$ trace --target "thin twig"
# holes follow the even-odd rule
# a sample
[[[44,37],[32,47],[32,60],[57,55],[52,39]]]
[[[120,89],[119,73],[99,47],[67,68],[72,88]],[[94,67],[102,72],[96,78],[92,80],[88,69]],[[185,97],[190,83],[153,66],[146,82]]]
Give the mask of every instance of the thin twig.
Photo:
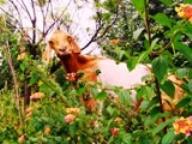
[[[114,18],[112,22],[110,23],[112,24],[110,24],[106,27],[102,33],[102,35],[101,33],[98,37],[98,34],[102,29],[104,27],[104,23],[101,23],[100,19],[99,22],[99,26],[96,30],[94,34],[91,38],[87,44],[84,44],[86,45],[82,48],[80,49],[82,50],[86,49],[91,43],[97,41],[105,36],[105,35],[109,30],[116,22],[118,18],[118,13],[119,15],[118,11],[118,7],[117,10],[114,16]]]
[[[18,82],[16,76],[15,70],[13,65],[12,60],[10,49],[10,46],[8,41],[6,41],[7,55],[8,58],[7,59],[10,70],[13,77],[14,87],[15,95],[14,99],[15,99],[18,111],[20,123],[22,127],[23,125],[24,127],[23,116],[20,102],[20,98],[19,91]]]
[[[22,21],[21,14],[17,6],[14,2],[13,0],[9,0],[15,9],[17,13],[19,18],[18,21],[21,21],[17,24],[19,24],[22,29],[23,29],[23,25]]]
[[[13,19],[16,23],[20,23],[19,22],[15,17],[14,19],[14,16],[1,7],[0,6],[0,10],[4,12],[5,14],[9,16],[9,18]]]

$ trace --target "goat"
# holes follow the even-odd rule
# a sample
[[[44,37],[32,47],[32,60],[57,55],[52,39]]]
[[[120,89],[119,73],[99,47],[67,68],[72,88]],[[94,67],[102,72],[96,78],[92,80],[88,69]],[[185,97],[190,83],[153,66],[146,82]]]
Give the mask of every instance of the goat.
[[[63,30],[56,30],[52,35],[50,39],[49,40],[47,45],[44,57],[48,57],[49,60],[50,49],[53,49],[60,60],[66,71],[69,74],[77,73],[78,71],[82,71],[85,75],[86,81],[100,82],[104,85],[106,86],[110,85],[115,86],[120,86],[126,89],[130,89],[135,87],[135,85],[140,84],[140,85],[145,83],[142,82],[142,77],[143,77],[150,74],[151,73],[151,69],[147,66],[143,64],[138,64],[133,71],[129,71],[125,63],[121,63],[117,64],[114,60],[109,59],[100,57],[96,57],[84,55],[81,54],[81,50],[80,48],[73,37],[67,33],[62,31]],[[86,107],[91,110],[94,110],[97,104],[97,102],[92,96],[88,99],[82,97],[82,100],[85,106]],[[133,102],[136,107],[138,107],[138,101],[136,101],[135,96],[131,96]],[[96,71],[97,70],[99,69],[101,73],[97,76]],[[45,56],[47,54],[49,55]],[[171,108],[166,108],[169,109]]]

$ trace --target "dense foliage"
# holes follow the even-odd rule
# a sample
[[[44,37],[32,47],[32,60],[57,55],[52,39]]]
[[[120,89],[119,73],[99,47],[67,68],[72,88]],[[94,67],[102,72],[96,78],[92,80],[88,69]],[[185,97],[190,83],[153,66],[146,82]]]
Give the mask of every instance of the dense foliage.
[[[1,21],[0,36],[1,52],[3,56],[3,61],[0,70],[0,102],[0,115],[1,119],[0,128],[0,143],[10,144],[17,143],[25,143],[29,144],[36,143],[64,144],[73,143],[97,143],[110,144],[108,143],[130,144],[134,143],[141,144],[152,144],[190,143],[192,140],[192,121],[191,117],[192,109],[192,80],[191,82],[192,72],[191,68],[192,56],[191,42],[192,34],[192,25],[190,19],[192,16],[192,6],[185,4],[192,4],[191,0],[178,1],[174,0],[162,0],[158,1],[154,0],[134,0],[130,1],[124,0],[107,0],[103,2],[96,0],[95,5],[97,12],[96,21],[103,26],[97,33],[106,36],[98,39],[98,43],[102,47],[103,53],[114,58],[118,61],[124,61],[131,71],[137,63],[146,63],[152,66],[152,76],[146,78],[147,82],[146,86],[139,86],[135,88],[137,95],[137,99],[143,99],[138,111],[133,110],[133,106],[129,96],[131,91],[116,87],[111,88],[119,97],[110,97],[103,88],[100,92],[98,89],[102,84],[98,83],[80,83],[80,89],[74,89],[71,83],[66,80],[64,71],[61,67],[53,73],[49,73],[54,64],[54,60],[49,66],[44,63],[40,55],[40,52],[44,45],[38,44],[28,45],[17,38],[23,33],[21,32],[13,32],[11,28],[7,25],[5,21]],[[184,96],[180,101],[175,101],[176,105],[175,111],[163,111],[160,92],[166,93],[172,98],[174,94],[174,86],[172,82],[167,80],[168,75],[173,74],[183,81],[181,86],[185,92]],[[85,92],[88,87],[95,98],[103,102],[104,107],[102,113],[90,112],[84,107],[79,98],[81,94]],[[30,89],[30,103],[26,103],[25,96]],[[35,55],[31,49],[35,47],[38,51]],[[46,1],[38,1],[43,7]]]

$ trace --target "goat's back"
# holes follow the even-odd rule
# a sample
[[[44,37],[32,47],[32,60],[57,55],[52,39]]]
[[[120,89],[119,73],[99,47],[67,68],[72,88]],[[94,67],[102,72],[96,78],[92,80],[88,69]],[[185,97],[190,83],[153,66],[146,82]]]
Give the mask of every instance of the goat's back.
[[[98,77],[98,79],[103,85],[108,86],[106,85],[115,86],[121,86],[125,88],[131,88],[135,85],[139,84],[143,84],[142,80],[142,76],[143,77],[149,74],[150,72],[149,68],[145,65],[139,64],[131,71],[129,71],[126,64],[124,63],[118,63],[118,64],[114,61],[109,59],[105,59],[104,60],[100,60],[97,64],[98,68],[101,72]]]

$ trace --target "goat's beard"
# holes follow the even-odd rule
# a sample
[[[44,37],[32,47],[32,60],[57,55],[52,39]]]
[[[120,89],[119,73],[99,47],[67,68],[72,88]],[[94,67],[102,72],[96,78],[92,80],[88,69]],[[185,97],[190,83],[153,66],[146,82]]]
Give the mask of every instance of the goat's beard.
[[[71,57],[71,54],[70,53],[67,53],[63,54],[58,54],[57,56],[61,59],[67,59]]]

